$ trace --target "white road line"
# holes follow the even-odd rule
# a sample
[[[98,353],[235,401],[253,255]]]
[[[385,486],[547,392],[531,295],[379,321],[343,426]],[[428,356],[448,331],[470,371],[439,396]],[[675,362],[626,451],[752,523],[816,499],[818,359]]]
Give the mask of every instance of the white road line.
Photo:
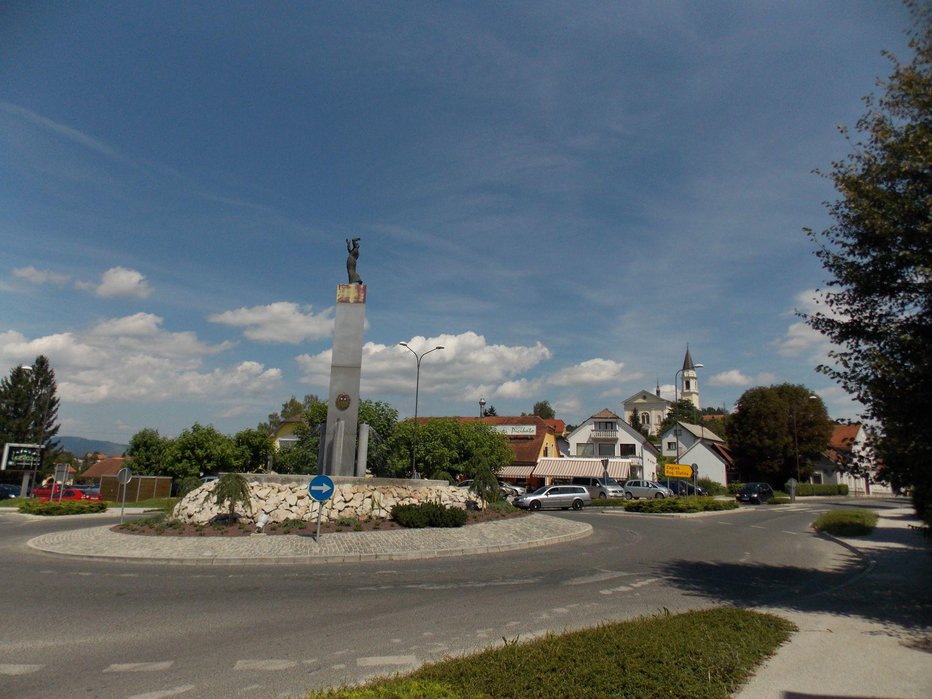
[[[140,694],[132,695],[126,699],[162,699],[175,696],[189,692],[195,688],[195,685],[183,685],[169,689]]]
[[[280,671],[290,669],[297,666],[297,661],[278,659],[249,659],[245,660],[238,660],[235,664],[233,669],[236,671]]]
[[[30,674],[38,671],[45,667],[44,665],[20,664],[0,664],[0,675],[21,675]]]
[[[782,530],[782,533],[793,535],[798,535],[799,533],[799,532],[784,530]]]
[[[162,661],[158,662],[151,662],[129,663],[112,664],[102,672],[145,672],[166,670],[171,668],[174,661]]]
[[[750,524],[751,528],[762,529],[767,529],[767,528],[761,525],[751,525]]]
[[[382,666],[389,665],[393,666],[406,665],[413,665],[417,663],[416,655],[397,655],[395,656],[376,656],[357,658],[356,663],[358,667],[363,667]]]
[[[561,585],[581,585],[593,583],[603,582],[621,577],[632,576],[636,573],[616,571],[601,571],[591,575],[583,576],[564,581]]]

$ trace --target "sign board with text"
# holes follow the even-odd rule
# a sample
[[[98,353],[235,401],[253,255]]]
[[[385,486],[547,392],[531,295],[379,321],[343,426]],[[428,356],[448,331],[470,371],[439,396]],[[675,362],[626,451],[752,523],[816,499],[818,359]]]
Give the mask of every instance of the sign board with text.
[[[681,464],[666,464],[664,467],[664,471],[665,477],[676,478],[692,478],[693,469],[689,465]]]

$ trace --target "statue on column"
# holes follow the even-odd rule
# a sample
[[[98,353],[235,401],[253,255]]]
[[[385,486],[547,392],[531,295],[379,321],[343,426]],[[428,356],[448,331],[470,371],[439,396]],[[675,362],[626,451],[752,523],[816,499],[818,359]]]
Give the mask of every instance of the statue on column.
[[[348,254],[347,263],[348,283],[353,284],[362,284],[363,282],[361,278],[356,271],[356,267],[359,254],[359,237],[351,239],[346,239]]]

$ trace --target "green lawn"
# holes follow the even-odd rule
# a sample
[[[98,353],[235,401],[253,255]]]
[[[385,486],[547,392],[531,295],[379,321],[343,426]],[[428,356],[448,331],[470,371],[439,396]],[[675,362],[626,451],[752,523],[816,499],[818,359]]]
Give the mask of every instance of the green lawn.
[[[310,693],[308,699],[536,699],[616,697],[676,697],[695,699],[727,698],[732,695],[761,662],[775,652],[797,627],[778,616],[725,607],[676,615],[664,614],[521,642],[520,638],[505,640],[501,647],[428,665],[403,676],[377,680],[356,688],[344,688]]]
[[[813,523],[812,527],[817,531],[837,536],[859,536],[868,534],[875,528],[878,518],[877,513],[869,510],[835,510],[821,514]]]

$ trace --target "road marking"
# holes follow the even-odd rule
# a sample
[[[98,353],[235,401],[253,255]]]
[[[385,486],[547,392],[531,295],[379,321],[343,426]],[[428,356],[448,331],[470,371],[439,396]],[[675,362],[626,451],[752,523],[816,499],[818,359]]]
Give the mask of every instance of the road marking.
[[[130,663],[112,664],[102,672],[141,672],[158,671],[170,669],[174,661],[163,661],[159,662],[152,662]]]
[[[129,696],[127,699],[163,699],[167,697],[171,697],[186,693],[194,689],[196,685],[182,685],[171,689],[170,689]]]
[[[413,665],[417,663],[416,655],[397,655],[395,656],[376,656],[357,658],[356,662],[358,667],[366,667],[390,665],[396,666],[401,665]]]
[[[649,578],[642,580],[633,582],[627,585],[623,585],[618,587],[608,589],[600,590],[600,594],[609,595],[618,592],[629,592],[641,587],[663,580],[660,578]]]
[[[238,660],[235,664],[233,669],[236,671],[280,671],[290,669],[298,666],[296,661],[280,659],[249,659],[245,660]]]
[[[793,535],[798,535],[799,533],[799,532],[784,530],[782,530],[782,533]]]
[[[17,664],[0,664],[0,675],[22,675],[34,673],[42,669],[45,665]]]
[[[594,574],[564,581],[562,585],[580,585],[592,583],[602,582],[622,577],[635,575],[635,573],[614,571],[601,571]]]
[[[761,525],[751,525],[750,524],[751,528],[762,529],[767,529],[767,528]]]

